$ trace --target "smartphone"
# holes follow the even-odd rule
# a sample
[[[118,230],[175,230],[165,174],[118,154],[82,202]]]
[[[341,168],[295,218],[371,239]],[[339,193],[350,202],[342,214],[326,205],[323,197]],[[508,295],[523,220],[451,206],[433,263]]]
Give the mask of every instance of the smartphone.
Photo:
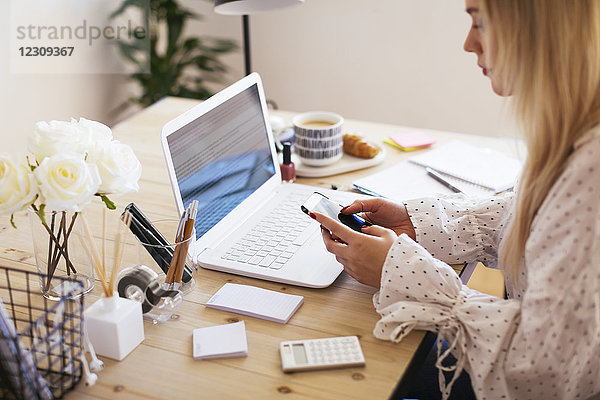
[[[336,220],[356,231],[361,232],[361,228],[364,226],[369,226],[373,224],[356,214],[351,214],[347,215],[341,213],[342,206],[331,200],[326,196],[318,192],[314,192],[301,206],[301,210],[308,215],[311,212],[317,212]]]

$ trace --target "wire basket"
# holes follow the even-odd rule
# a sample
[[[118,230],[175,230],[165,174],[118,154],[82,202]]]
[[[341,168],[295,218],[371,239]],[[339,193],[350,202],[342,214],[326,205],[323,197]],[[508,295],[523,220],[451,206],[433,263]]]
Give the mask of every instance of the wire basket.
[[[0,298],[4,306],[0,302],[0,399],[45,399],[60,398],[81,380],[83,351],[82,332],[83,311],[84,307],[83,296],[71,301],[70,297],[83,289],[83,282],[54,277],[64,280],[64,290],[59,301],[51,301],[43,297],[39,288],[39,274],[0,266]]]

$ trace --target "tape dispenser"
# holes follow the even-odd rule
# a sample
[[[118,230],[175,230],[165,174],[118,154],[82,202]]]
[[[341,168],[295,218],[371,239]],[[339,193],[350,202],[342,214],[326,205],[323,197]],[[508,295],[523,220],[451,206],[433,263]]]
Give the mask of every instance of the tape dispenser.
[[[128,298],[142,303],[142,312],[144,317],[152,320],[154,324],[167,322],[179,307],[183,301],[183,293],[179,290],[167,290],[162,287],[162,280],[158,273],[147,266],[137,264],[123,269],[119,274],[117,288],[120,297]]]

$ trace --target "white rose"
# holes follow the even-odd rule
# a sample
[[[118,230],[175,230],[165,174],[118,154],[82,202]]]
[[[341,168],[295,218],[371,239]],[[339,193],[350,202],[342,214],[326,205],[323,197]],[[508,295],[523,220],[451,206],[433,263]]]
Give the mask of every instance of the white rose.
[[[11,214],[32,203],[35,199],[37,192],[37,186],[33,175],[30,168],[25,161],[25,157],[18,159],[7,154],[0,154],[0,214]]]
[[[44,158],[52,156],[59,153],[70,152],[86,154],[93,150],[98,143],[103,144],[112,141],[112,131],[106,126],[98,122],[80,118],[80,122],[73,119],[69,122],[63,121],[38,122],[32,134],[29,139],[28,146],[29,150],[34,154],[38,163],[42,162]]]
[[[75,125],[80,129],[82,137],[81,142],[81,152],[91,152],[98,145],[102,146],[110,142],[113,138],[112,131],[108,126],[96,121],[86,119],[82,117],[77,121],[71,118],[71,123]]]
[[[97,146],[92,155],[91,161],[95,163],[98,168],[102,181],[100,186],[99,193],[106,194],[122,194],[139,191],[139,187],[138,182],[141,176],[141,165],[130,146],[121,143],[117,141],[113,141],[103,146]]]
[[[93,164],[87,163],[83,154],[71,153],[64,153],[45,158],[43,162],[35,169],[34,174],[39,186],[42,203],[46,204],[47,209],[55,211],[82,211],[93,195],[97,193],[101,181],[97,167]]]
[[[28,146],[29,151],[33,153],[39,164],[45,158],[61,152],[80,152],[80,144],[82,137],[81,131],[77,125],[64,121],[51,121],[49,122],[41,121],[37,123],[32,135],[29,137]]]

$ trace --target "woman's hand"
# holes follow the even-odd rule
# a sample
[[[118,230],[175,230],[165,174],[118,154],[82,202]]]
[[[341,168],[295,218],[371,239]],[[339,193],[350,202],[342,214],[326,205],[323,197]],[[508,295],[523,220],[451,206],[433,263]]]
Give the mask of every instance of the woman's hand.
[[[321,224],[323,240],[328,251],[335,255],[336,259],[353,278],[362,283],[379,288],[382,272],[382,268],[389,250],[397,237],[395,231],[379,226],[366,226],[362,228],[362,233],[357,232],[342,224],[324,215],[317,213],[309,214]]]
[[[403,233],[405,233],[414,240],[416,240],[416,234],[413,226],[405,206],[382,198],[374,198],[376,199],[356,200],[351,204],[342,209],[342,214],[353,214],[362,212],[365,219],[374,224],[391,229],[399,236]],[[364,234],[368,232],[363,230]]]

